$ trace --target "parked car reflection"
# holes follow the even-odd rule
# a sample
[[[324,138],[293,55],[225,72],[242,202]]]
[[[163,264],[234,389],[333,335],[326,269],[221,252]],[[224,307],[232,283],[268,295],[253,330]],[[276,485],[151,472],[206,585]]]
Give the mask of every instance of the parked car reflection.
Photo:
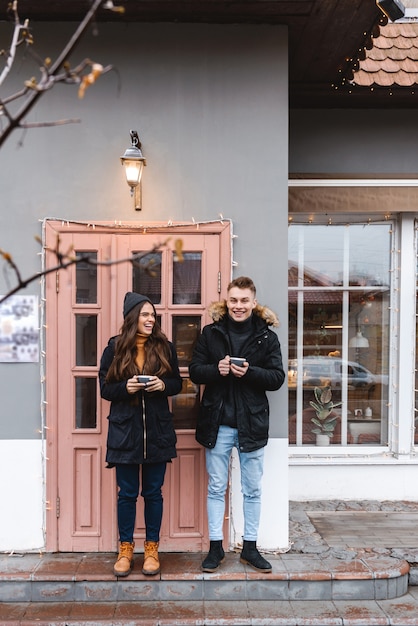
[[[322,356],[303,357],[303,387],[311,387],[328,385],[334,388],[342,387],[344,383],[350,388],[369,388],[379,383],[384,384],[388,383],[388,377],[384,375],[375,375],[365,367],[359,363],[350,361],[345,361],[339,358]],[[290,359],[288,370],[288,384],[289,388],[294,388],[297,386],[298,374],[298,359]]]

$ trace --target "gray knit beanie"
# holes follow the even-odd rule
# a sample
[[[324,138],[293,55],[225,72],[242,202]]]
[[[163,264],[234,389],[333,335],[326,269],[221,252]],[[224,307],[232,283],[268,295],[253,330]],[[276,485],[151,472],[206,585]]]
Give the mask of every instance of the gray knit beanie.
[[[123,316],[125,319],[128,314],[134,307],[142,302],[146,301],[152,303],[148,297],[138,293],[131,292],[127,292],[124,299],[123,312]]]

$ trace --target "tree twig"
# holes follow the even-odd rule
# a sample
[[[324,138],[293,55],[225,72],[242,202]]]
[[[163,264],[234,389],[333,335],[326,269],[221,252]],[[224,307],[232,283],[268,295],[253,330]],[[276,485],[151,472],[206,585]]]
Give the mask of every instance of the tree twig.
[[[147,251],[133,254],[128,257],[117,259],[112,259],[101,261],[87,254],[73,256],[71,248],[65,253],[60,252],[60,239],[57,235],[56,245],[55,249],[50,251],[56,256],[58,262],[56,265],[36,273],[25,279],[22,278],[21,274],[10,253],[0,249],[0,255],[3,259],[11,268],[15,274],[17,281],[17,285],[0,298],[0,304],[41,277],[46,276],[52,273],[67,269],[73,265],[81,263],[86,263],[93,266],[101,266],[106,267],[129,262],[136,266],[140,260],[166,246],[170,238],[165,239],[163,242],[156,244]],[[182,240],[178,238],[175,242],[175,249],[181,252],[182,248]],[[181,253],[179,260],[182,260]]]
[[[9,123],[0,132],[0,148],[16,128],[28,128],[27,123],[23,123],[23,119],[30,111],[45,91],[49,90],[58,82],[65,82],[87,84],[94,82],[97,76],[109,71],[114,68],[110,66],[103,68],[88,59],[71,71],[67,68],[64,73],[60,74],[61,69],[63,68],[90,24],[94,18],[101,4],[106,8],[105,0],[93,0],[90,9],[56,59],[52,64],[42,63],[40,67],[41,77],[40,82],[30,79],[25,82],[25,88],[7,98],[0,100],[0,110],[5,116]],[[23,26],[19,21],[17,9],[18,1],[14,0],[12,7],[15,19],[15,23],[11,46],[6,64],[1,76],[2,82],[6,78],[14,61],[17,47],[19,43],[19,35],[28,25],[27,20]],[[26,95],[23,106],[13,116],[6,109],[5,105],[12,101],[16,101]],[[87,76],[81,76],[82,72],[86,65],[91,65],[91,73]],[[23,40],[32,43],[30,35],[26,35]],[[80,91],[79,98],[85,93]],[[94,69],[99,66],[100,70]],[[94,77],[89,80],[90,75]]]

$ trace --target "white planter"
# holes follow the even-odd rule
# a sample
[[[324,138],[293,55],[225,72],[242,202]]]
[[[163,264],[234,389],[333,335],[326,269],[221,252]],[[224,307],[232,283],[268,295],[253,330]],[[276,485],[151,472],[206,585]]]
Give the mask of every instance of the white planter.
[[[321,446],[326,446],[330,444],[330,439],[327,435],[323,434],[317,434],[316,437],[316,445]]]

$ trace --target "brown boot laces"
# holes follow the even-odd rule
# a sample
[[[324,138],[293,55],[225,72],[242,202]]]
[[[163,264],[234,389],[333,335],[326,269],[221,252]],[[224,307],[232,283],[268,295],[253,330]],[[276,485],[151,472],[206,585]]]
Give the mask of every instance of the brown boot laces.
[[[128,560],[132,560],[133,552],[133,546],[131,543],[127,542],[122,542],[120,545],[119,553],[118,557],[118,561],[123,558],[127,558]]]
[[[153,558],[154,560],[158,562],[159,558],[158,557],[158,543],[156,542],[150,542],[145,545],[145,559],[149,558]]]

